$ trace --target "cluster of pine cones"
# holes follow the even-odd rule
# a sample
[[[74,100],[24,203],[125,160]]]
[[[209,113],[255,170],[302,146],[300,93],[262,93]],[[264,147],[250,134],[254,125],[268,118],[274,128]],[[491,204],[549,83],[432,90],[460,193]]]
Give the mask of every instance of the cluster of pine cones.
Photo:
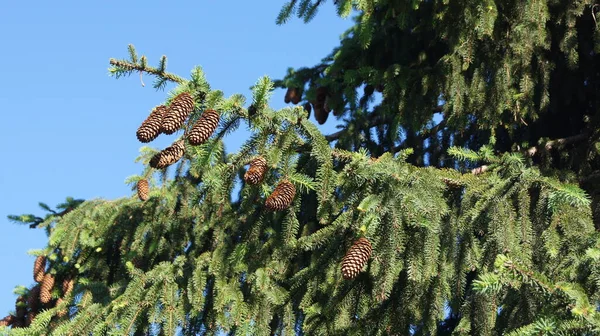
[[[138,140],[143,143],[147,143],[152,141],[158,137],[161,133],[169,135],[174,133],[182,127],[194,109],[194,99],[191,94],[186,91],[174,97],[171,103],[168,107],[161,105],[154,108],[150,114],[141,124],[136,133]],[[207,141],[217,128],[220,118],[219,113],[213,110],[206,110],[200,117],[191,129],[187,134],[187,140],[189,144],[194,146],[202,144]],[[180,139],[175,142],[152,157],[149,163],[152,168],[159,169],[163,169],[175,163],[181,159],[185,153],[185,139]],[[143,201],[147,200],[149,196],[149,185],[147,179],[141,179],[137,185],[137,191],[139,199]]]
[[[51,274],[45,272],[47,259],[43,256],[39,256],[35,259],[33,271],[33,278],[38,284],[31,288],[26,296],[21,295],[17,298],[16,303],[15,315],[9,315],[0,320],[0,326],[11,326],[14,328],[28,327],[33,321],[38,313],[43,309],[51,309],[63,303],[63,298],[70,295],[74,286],[74,281],[71,279],[63,279],[62,286],[63,297],[53,300],[52,295],[55,285],[55,277]],[[57,313],[57,317],[63,317],[67,314],[67,310],[63,309]]]
[[[332,111],[335,116],[341,115],[344,111],[343,107],[335,108],[331,105],[340,105],[332,102],[332,97],[333,95],[327,87],[318,87],[316,90],[316,96],[315,100],[304,104],[304,108],[307,112],[307,118],[309,118],[312,111],[314,109],[315,118],[319,124],[324,124],[327,120],[329,115]],[[287,89],[284,99],[285,104],[291,103],[297,105],[302,99],[302,90],[295,87],[291,87]],[[365,86],[364,91],[365,97],[370,96],[376,90],[381,93],[384,88],[382,84],[375,86],[369,84]]]
[[[180,129],[194,108],[193,96],[185,92],[175,97],[168,109],[163,105],[155,108],[137,131],[137,137],[142,142],[149,142],[155,139],[160,133],[171,134]],[[353,244],[344,257],[342,263],[342,274],[345,279],[353,279],[358,275],[370,258],[372,251],[371,243],[365,238],[361,238]],[[219,114],[213,110],[207,110],[201,116],[188,134],[187,139],[191,145],[198,145],[203,143],[214,133],[219,121]],[[265,208],[270,211],[282,211],[288,208],[293,202],[296,192],[295,186],[284,178],[277,186],[265,201]],[[161,169],[173,164],[183,157],[185,151],[184,140],[180,139],[154,156],[150,161],[150,166],[157,169]],[[263,181],[268,169],[268,164],[265,158],[258,155],[249,162],[249,168],[244,175],[245,182],[250,185],[257,185]],[[328,105],[328,94],[326,88],[320,86],[317,90],[317,99],[313,104],[315,112],[315,117],[320,124],[325,123],[331,110]],[[285,97],[285,103],[297,104],[301,101],[302,93],[298,88],[289,88]],[[137,185],[138,198],[143,201],[147,200],[149,196],[149,182],[145,179],[140,179]],[[306,103],[305,107],[310,117],[311,103]]]

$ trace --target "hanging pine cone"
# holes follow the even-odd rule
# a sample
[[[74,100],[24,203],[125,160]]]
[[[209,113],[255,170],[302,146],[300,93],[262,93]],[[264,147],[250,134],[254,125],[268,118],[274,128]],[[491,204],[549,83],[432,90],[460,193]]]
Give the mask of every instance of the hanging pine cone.
[[[288,88],[284,97],[284,101],[286,105],[287,104],[291,102],[291,88]]]
[[[65,279],[62,284],[63,296],[69,296],[72,291],[74,287],[74,280],[72,279]]]
[[[292,88],[288,89],[289,93],[290,91],[289,98],[292,104],[298,104],[300,101],[302,96],[300,90],[297,88]]]
[[[60,317],[64,317],[67,313],[68,312],[66,308],[65,309],[59,310],[57,313],[57,317],[62,318]],[[61,304],[65,301],[62,298],[58,298],[56,302],[56,306],[62,305]]]
[[[250,167],[246,172],[244,176],[245,182],[251,185],[255,185],[263,181],[263,179],[267,170],[267,161],[262,157],[257,157],[250,162]]]
[[[372,252],[372,247],[370,242],[366,238],[362,237],[353,243],[353,244],[347,252],[345,256],[343,257],[341,269],[343,278],[347,280],[355,278],[360,272],[369,259]]]
[[[313,103],[314,110],[314,114],[315,118],[319,124],[323,124],[327,121],[328,117],[329,114],[325,111],[324,107],[324,103],[314,102],[316,103]]]
[[[0,326],[10,326],[14,323],[15,319],[15,316],[11,315],[9,315],[0,320]]]
[[[364,94],[365,96],[369,96],[373,94],[375,90],[375,87],[373,85],[369,84],[367,84],[364,88]]]
[[[138,198],[142,201],[146,201],[149,197],[149,184],[147,180],[146,179],[142,179],[138,181],[137,186],[137,192]]]
[[[38,283],[42,281],[45,273],[46,260],[46,256],[39,256],[35,259],[34,264],[33,274],[34,280]]]
[[[37,314],[33,312],[29,312],[26,317],[25,322],[25,327],[29,327],[35,318]]]
[[[40,293],[40,301],[45,304],[49,302],[52,298],[52,296],[51,292],[53,288],[55,280],[53,276],[50,274],[46,274],[41,284]]]
[[[175,163],[183,157],[185,151],[184,140],[178,140],[170,146],[166,148],[152,157],[149,163],[152,168],[158,169],[162,169],[167,167]]]
[[[38,312],[39,310],[39,302],[40,290],[40,286],[39,284],[30,289],[28,296],[27,303],[27,304],[30,310],[34,312]]]
[[[252,104],[248,107],[248,113],[249,117],[251,117],[255,115],[257,111],[256,105]]]
[[[193,127],[190,131],[188,136],[188,140],[191,145],[199,145],[205,142],[213,133],[217,127],[219,122],[220,116],[216,111],[212,110],[206,110],[201,116]]]
[[[163,117],[167,109],[163,104],[154,108],[148,117],[143,121],[141,125],[136,132],[136,136],[139,141],[143,143],[147,143],[152,141],[157,138],[160,133]]]
[[[172,101],[168,109],[163,118],[162,123],[161,131],[166,134],[171,134],[176,132],[182,125],[194,108],[194,101],[192,96],[189,93],[185,92],[176,96]]]
[[[309,102],[308,102],[304,104],[304,108],[307,113],[307,117],[305,118],[309,119],[311,114],[312,106]]]
[[[287,180],[283,180],[285,181],[280,182],[272,193],[267,199],[265,203],[266,208],[271,211],[280,211],[288,208],[291,204],[294,198],[296,190],[295,186]]]

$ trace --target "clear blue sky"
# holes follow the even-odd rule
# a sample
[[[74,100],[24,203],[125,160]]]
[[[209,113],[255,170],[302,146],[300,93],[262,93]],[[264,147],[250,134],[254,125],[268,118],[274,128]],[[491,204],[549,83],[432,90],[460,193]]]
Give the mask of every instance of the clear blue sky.
[[[109,57],[124,58],[127,54],[127,44],[131,43],[155,65],[161,55],[168,56],[168,70],[187,77],[194,65],[202,66],[213,89],[222,89],[227,96],[239,92],[251,98],[249,88],[262,74],[281,79],[288,67],[314,66],[338,44],[340,34],[353,24],[351,20],[337,18],[331,1],[323,6],[317,18],[307,25],[297,18],[282,26],[275,26],[275,20],[283,1],[142,1],[44,1],[4,0],[0,3],[0,61],[3,79],[0,83],[0,141],[2,157],[0,168],[0,259],[3,270],[0,279],[0,318],[14,308],[15,296],[12,292],[16,285],[32,285],[32,258],[26,251],[45,247],[46,237],[42,231],[11,223],[6,218],[7,214],[44,213],[36,204],[41,201],[53,207],[69,196],[86,199],[99,198],[112,199],[133,194],[124,182],[126,177],[141,172],[142,166],[133,162],[142,144],[136,140],[135,131],[152,107],[164,101],[167,92],[154,91],[151,78],[145,77],[146,87],[141,87],[138,75],[117,80],[108,76]],[[173,136],[162,136],[150,144],[162,149],[173,140]],[[284,107],[282,90],[278,90],[271,101],[274,108]],[[231,150],[245,140],[239,136],[225,140]],[[333,131],[337,121],[332,117],[320,128],[327,132]]]

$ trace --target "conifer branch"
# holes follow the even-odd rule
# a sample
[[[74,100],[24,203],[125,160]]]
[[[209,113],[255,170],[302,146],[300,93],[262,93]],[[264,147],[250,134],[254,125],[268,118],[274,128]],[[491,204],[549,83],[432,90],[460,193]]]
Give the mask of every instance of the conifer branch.
[[[155,67],[149,66],[145,64],[139,64],[124,60],[119,60],[112,58],[109,61],[113,67],[109,69],[110,72],[118,77],[125,74],[129,74],[134,71],[138,71],[147,73],[155,76],[163,80],[174,82],[180,84],[187,82],[185,79],[177,75],[165,71]]]
[[[436,133],[440,130],[446,126],[446,120],[444,119],[439,123],[435,126],[430,129],[424,131],[420,136],[423,140],[429,136]],[[367,127],[368,129],[386,124],[388,120],[377,117],[373,117],[369,122]],[[346,128],[339,131],[325,136],[328,142],[335,141],[348,132],[348,128]],[[432,110],[437,113],[441,112],[442,106],[438,106]],[[394,148],[395,153],[403,148]]]
[[[525,156],[532,157],[541,152],[544,151],[548,152],[553,149],[557,148],[561,146],[572,144],[582,141],[588,138],[590,133],[585,132],[573,136],[551,140],[543,144],[531,147],[524,151],[523,152]],[[477,175],[481,174],[489,170],[490,166],[486,165],[481,166],[473,169],[471,171],[472,174]]]

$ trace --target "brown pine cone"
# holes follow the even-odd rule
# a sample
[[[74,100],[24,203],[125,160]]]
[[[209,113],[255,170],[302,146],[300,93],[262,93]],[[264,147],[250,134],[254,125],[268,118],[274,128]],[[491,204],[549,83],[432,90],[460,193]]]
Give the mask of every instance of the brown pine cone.
[[[305,109],[307,113],[307,117],[305,118],[309,119],[311,114],[312,108],[312,107],[311,103],[308,102],[304,104],[304,109]]]
[[[29,312],[26,317],[25,320],[25,327],[27,327],[31,325],[31,324],[34,320],[37,314],[33,312]]]
[[[68,312],[67,308],[60,310],[57,312],[57,316],[60,318],[65,316]],[[65,301],[62,298],[58,298],[56,302],[56,306],[62,305],[61,304]]]
[[[65,279],[62,284],[63,296],[69,296],[72,291],[74,287],[74,280],[72,279]]]
[[[188,137],[188,142],[192,145],[199,145],[205,142],[213,133],[217,127],[220,119],[219,115],[216,111],[212,110],[206,110],[201,116],[193,127],[190,131]]]
[[[314,102],[316,103],[313,103],[314,110],[314,114],[315,118],[319,124],[323,124],[327,121],[329,113],[326,112],[324,107],[324,103]]]
[[[149,197],[149,184],[147,180],[146,179],[142,179],[138,181],[137,186],[137,192],[138,198],[142,201],[146,201]]]
[[[13,325],[14,321],[15,321],[16,317],[12,315],[9,315],[0,320],[0,326],[9,326]]]
[[[289,93],[290,91],[289,98],[292,104],[298,104],[301,100],[302,95],[299,89],[297,88],[292,88],[288,89]]]
[[[263,181],[263,179],[267,170],[267,162],[261,155],[251,161],[249,168],[244,175],[245,182],[251,185],[255,185]]]
[[[327,99],[328,89],[325,87],[318,87],[316,91],[316,102],[319,103],[325,103],[326,97]]]
[[[34,279],[38,283],[42,281],[45,274],[46,261],[46,257],[44,256],[39,256],[35,259],[34,263],[34,267],[33,271]]]
[[[167,167],[175,163],[183,157],[185,150],[184,140],[178,140],[170,146],[166,148],[152,157],[149,164],[152,168],[158,169],[162,169]]]
[[[148,117],[143,121],[141,125],[136,132],[136,136],[139,141],[143,143],[147,143],[152,141],[157,138],[160,133],[163,117],[167,109],[163,104],[154,108]]]
[[[39,310],[39,302],[40,290],[40,286],[39,284],[31,288],[28,295],[27,304],[30,310],[34,312],[38,312]]]
[[[179,130],[183,124],[194,108],[194,101],[192,96],[188,92],[183,92],[174,98],[169,106],[167,111],[163,117],[161,131],[165,134],[172,134]]]
[[[40,293],[40,301],[45,304],[49,302],[52,298],[52,294],[51,294],[54,284],[55,280],[54,276],[48,273],[44,276],[44,278],[41,284]]]
[[[372,252],[372,248],[371,244],[367,239],[363,237],[354,242],[343,258],[342,263],[341,269],[343,278],[347,280],[355,278],[360,272],[369,259]]]
[[[266,208],[271,211],[279,211],[284,210],[290,206],[294,198],[296,192],[296,188],[293,184],[286,180],[280,182],[272,193],[267,199],[265,203]]]

